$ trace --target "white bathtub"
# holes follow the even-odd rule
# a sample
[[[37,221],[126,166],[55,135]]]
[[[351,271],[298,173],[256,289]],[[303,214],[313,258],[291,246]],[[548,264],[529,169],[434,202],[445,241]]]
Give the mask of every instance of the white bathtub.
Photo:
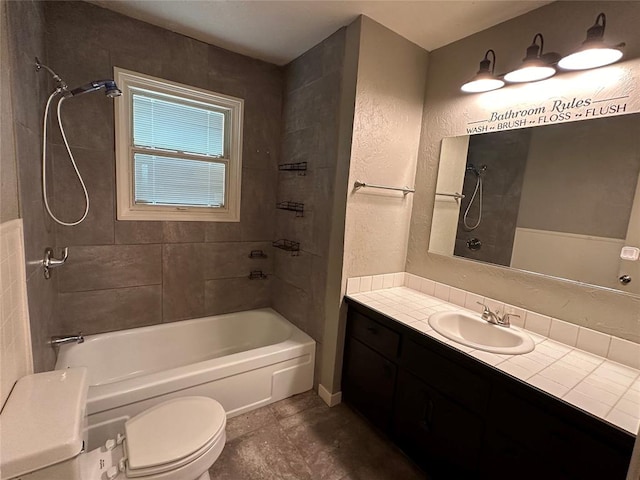
[[[166,399],[188,395],[204,395],[218,400],[230,417],[308,390],[312,388],[315,356],[315,341],[272,309],[261,309],[88,336],[82,344],[61,346],[55,369],[81,366],[88,367],[90,385],[87,404],[89,429],[89,449],[93,448],[122,430],[123,424],[127,419]]]

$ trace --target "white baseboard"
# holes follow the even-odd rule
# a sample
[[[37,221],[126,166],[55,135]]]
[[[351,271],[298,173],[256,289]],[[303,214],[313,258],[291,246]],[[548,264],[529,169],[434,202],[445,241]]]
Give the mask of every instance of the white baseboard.
[[[341,403],[342,397],[342,392],[338,392],[333,394],[328,391],[322,384],[319,384],[318,389],[318,394],[323,401],[330,407],[336,406]]]

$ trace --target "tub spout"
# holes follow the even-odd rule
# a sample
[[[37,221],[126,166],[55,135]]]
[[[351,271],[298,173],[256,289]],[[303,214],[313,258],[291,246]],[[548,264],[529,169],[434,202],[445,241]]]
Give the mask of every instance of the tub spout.
[[[84,342],[84,338],[81,331],[78,335],[72,336],[52,336],[48,343],[54,347],[69,343],[75,343],[79,344]]]

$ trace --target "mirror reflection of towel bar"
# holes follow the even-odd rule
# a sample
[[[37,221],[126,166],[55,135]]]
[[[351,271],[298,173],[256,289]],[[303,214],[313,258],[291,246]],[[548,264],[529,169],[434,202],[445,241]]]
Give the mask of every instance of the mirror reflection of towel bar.
[[[443,196],[452,197],[456,199],[461,199],[465,198],[465,195],[456,192],[454,193],[437,193],[436,191],[436,195]]]

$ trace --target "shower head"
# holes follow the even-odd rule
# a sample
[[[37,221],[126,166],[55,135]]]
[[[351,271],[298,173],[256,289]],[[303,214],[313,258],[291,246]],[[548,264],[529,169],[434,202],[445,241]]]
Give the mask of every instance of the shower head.
[[[93,81],[87,84],[69,91],[67,95],[74,96],[78,96],[87,93],[99,90],[103,88],[105,89],[105,93],[107,97],[114,98],[120,96],[122,93],[120,89],[116,85],[115,81],[108,79],[110,80],[105,80]]]
[[[479,169],[474,166],[476,165],[469,163],[471,164],[467,164],[466,169],[466,171],[470,171],[472,172],[478,177],[487,170],[487,165],[481,165]]]

